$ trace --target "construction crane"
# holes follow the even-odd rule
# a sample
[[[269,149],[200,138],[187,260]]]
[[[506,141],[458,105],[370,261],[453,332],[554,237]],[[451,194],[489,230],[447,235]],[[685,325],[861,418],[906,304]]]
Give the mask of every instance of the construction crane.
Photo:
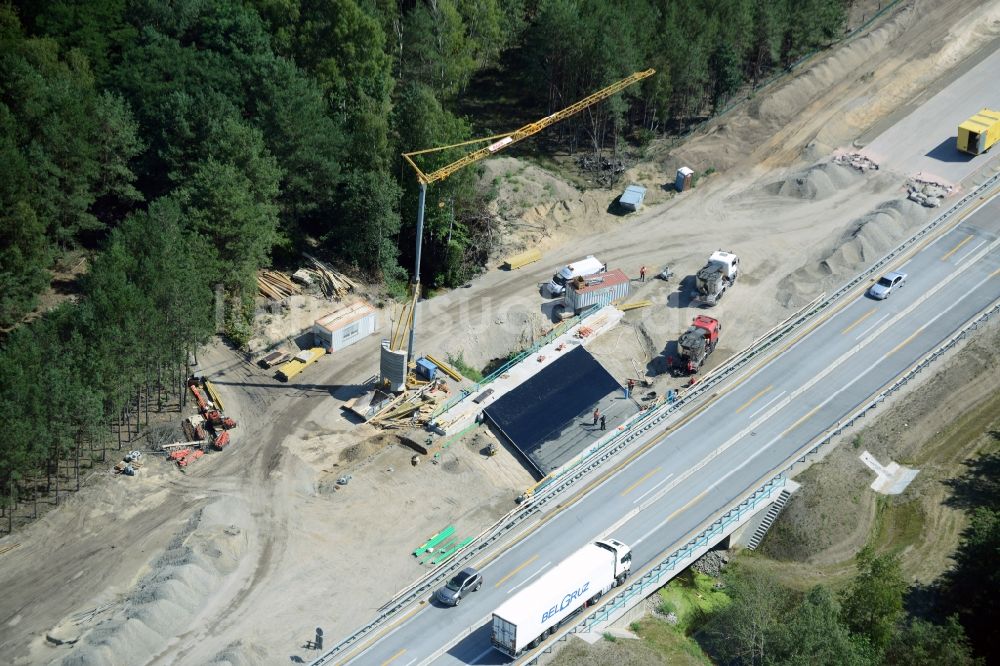
[[[501,151],[597,103],[654,74],[655,69],[648,69],[633,74],[561,110],[509,133],[487,137],[441,147],[432,148],[401,154],[415,172],[419,183],[417,231],[412,301],[404,320],[409,324],[408,359],[412,359],[414,348],[414,334],[416,326],[416,305],[419,297],[422,239],[427,185],[443,180],[463,168]],[[487,146],[475,150],[457,160],[430,173],[423,172],[412,158],[417,156],[490,141]]]

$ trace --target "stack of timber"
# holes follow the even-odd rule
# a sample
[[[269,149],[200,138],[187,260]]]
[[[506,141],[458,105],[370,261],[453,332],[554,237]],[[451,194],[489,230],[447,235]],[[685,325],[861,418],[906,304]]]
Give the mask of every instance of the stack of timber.
[[[351,292],[360,290],[360,286],[354,281],[345,275],[340,273],[324,262],[308,254],[303,254],[312,264],[312,269],[301,269],[311,274],[319,284],[325,296],[339,300]]]
[[[444,382],[440,380],[436,380],[416,390],[404,391],[394,400],[387,404],[367,422],[384,429],[391,429],[411,427],[415,425],[425,425],[430,419],[439,401],[447,394],[443,391],[439,391]]]
[[[301,292],[300,287],[294,283],[285,275],[279,272],[265,270],[258,273],[257,281],[259,290],[262,295],[273,300],[281,300],[290,296]]]

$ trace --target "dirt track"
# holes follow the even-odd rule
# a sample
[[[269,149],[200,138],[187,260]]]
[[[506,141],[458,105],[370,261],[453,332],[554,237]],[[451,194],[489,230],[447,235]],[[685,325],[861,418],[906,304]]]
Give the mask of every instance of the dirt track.
[[[71,657],[82,663],[266,663],[313,655],[301,648],[318,624],[333,639],[368,619],[382,601],[424,571],[408,552],[446,523],[471,537],[513,506],[513,499],[532,479],[509,454],[485,459],[477,442],[455,442],[437,466],[408,467],[409,454],[394,445],[347,465],[339,457],[346,448],[378,433],[343,419],[337,405],[374,371],[373,340],[318,365],[303,385],[281,386],[219,345],[202,354],[202,371],[216,379],[228,408],[241,422],[233,448],[182,474],[167,465],[148,464],[145,477],[103,480],[74,495],[36,524],[0,542],[22,544],[0,557],[4,600],[0,613],[0,653],[13,663],[41,663]],[[924,209],[899,201],[904,173],[860,174],[813,164],[843,146],[998,35],[1000,24],[981,21],[981,13],[1000,4],[953,0],[909,3],[872,32],[815,59],[811,66],[722,119],[703,136],[635,168],[629,176],[657,191],[681,162],[703,173],[710,165],[722,170],[677,200],[657,193],[646,212],[625,219],[606,212],[613,193],[552,187],[553,195],[567,198],[527,207],[509,248],[537,244],[547,250],[543,262],[515,273],[492,271],[470,286],[424,303],[420,339],[432,354],[462,351],[470,365],[480,365],[528,341],[548,324],[534,286],[567,260],[592,252],[629,273],[670,261],[679,275],[690,274],[719,245],[739,249],[747,273],[738,294],[716,308],[717,316],[741,324],[728,327],[715,361],[737,350],[811,296],[842,281],[925,220]],[[629,357],[646,364],[691,318],[675,287],[653,282],[639,288],[637,297],[654,299],[658,306],[627,315],[635,332],[622,350],[602,349],[611,368],[628,368]],[[46,632],[62,640],[83,637],[73,646],[46,644]],[[348,472],[353,478],[343,490],[332,490],[333,480]]]

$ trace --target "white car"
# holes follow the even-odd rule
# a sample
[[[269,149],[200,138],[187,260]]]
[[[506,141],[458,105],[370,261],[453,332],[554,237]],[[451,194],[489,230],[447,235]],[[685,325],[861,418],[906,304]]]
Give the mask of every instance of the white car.
[[[901,272],[891,272],[882,277],[870,288],[868,292],[871,297],[878,300],[883,300],[889,297],[893,290],[902,287],[906,279],[907,275]]]

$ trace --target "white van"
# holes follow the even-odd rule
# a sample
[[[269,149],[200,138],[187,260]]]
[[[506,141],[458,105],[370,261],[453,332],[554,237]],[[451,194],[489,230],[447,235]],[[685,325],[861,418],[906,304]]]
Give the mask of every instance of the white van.
[[[592,255],[568,265],[554,275],[550,281],[543,286],[543,292],[553,298],[564,294],[566,283],[579,276],[587,276],[605,272],[606,268],[604,264]]]

